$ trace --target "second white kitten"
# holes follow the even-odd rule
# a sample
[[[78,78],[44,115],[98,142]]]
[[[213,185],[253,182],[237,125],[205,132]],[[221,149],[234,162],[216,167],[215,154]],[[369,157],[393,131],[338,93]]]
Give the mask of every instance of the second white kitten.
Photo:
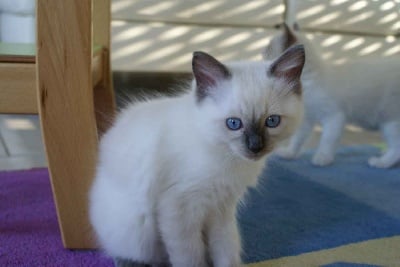
[[[277,154],[284,158],[291,159],[295,158],[299,155],[302,145],[313,129],[315,124],[320,124],[322,128],[322,133],[319,145],[312,159],[313,164],[323,166],[330,164],[334,161],[335,151],[346,123],[352,123],[368,130],[380,130],[387,144],[387,150],[383,155],[370,158],[368,162],[370,166],[381,168],[388,168],[400,163],[400,59],[381,58],[377,59],[353,60],[339,66],[323,61],[311,42],[303,35],[292,32],[287,25],[284,25],[282,33],[274,37],[267,48],[266,58],[272,58],[294,44],[304,44],[307,56],[302,76],[305,110],[304,120],[290,141],[289,146],[277,149]]]

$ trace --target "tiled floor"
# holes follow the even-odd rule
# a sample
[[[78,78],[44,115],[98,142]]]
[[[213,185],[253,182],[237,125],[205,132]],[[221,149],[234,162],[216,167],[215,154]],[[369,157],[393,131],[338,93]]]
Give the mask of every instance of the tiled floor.
[[[32,115],[0,115],[0,170],[5,170],[28,169],[38,167],[43,167],[47,166],[43,143],[41,137],[40,125],[38,116]],[[348,126],[342,140],[342,144],[346,145],[353,144],[362,144],[373,143],[371,144],[382,142],[378,133],[365,132],[358,128],[350,126]],[[314,132],[306,148],[315,147],[319,140],[320,129],[317,127]]]

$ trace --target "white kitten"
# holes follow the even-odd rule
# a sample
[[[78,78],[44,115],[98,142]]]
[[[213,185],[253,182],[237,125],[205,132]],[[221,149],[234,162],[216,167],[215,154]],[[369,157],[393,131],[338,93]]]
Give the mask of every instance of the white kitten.
[[[295,34],[284,24],[284,31],[272,39],[265,53],[265,58],[272,58],[294,44],[299,43],[304,44],[307,56],[301,80],[303,85],[305,112],[304,120],[301,125],[291,139],[287,147],[277,149],[277,154],[284,158],[291,159],[297,157],[304,142],[311,132],[315,124],[320,123],[323,130],[320,143],[312,160],[313,164],[323,166],[333,162],[336,148],[346,122],[352,123],[369,130],[381,130],[389,148],[382,156],[370,158],[368,163],[372,166],[382,168],[388,168],[400,162],[400,61],[396,59],[384,59],[386,58],[355,60],[339,66],[323,61],[317,51],[307,39],[300,34]]]
[[[102,138],[97,173],[90,194],[90,218],[101,245],[108,254],[117,259],[116,264],[121,266],[128,261],[132,262],[131,266],[152,266],[197,267],[209,266],[222,267],[240,266],[240,240],[235,218],[236,204],[240,201],[248,186],[255,186],[259,175],[264,166],[266,155],[271,152],[277,142],[293,133],[302,113],[300,76],[304,62],[304,51],[301,45],[291,48],[273,62],[242,62],[224,65],[208,54],[201,52],[194,52],[192,64],[195,78],[188,93],[172,98],[153,99],[146,102],[133,104],[121,113],[113,126]]]

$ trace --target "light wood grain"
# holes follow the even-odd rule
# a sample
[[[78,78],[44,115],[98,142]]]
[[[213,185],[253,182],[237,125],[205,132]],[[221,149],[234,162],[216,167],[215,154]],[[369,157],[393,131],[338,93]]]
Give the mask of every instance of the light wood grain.
[[[51,180],[64,246],[68,248],[90,248],[94,247],[93,237],[88,219],[88,191],[94,175],[98,140],[96,121],[93,101],[92,62],[92,1],[86,0],[39,0],[37,4],[37,37],[38,91],[39,111],[46,150],[48,158]]]
[[[0,100],[0,113],[29,114],[34,114],[38,112],[36,98],[36,83],[35,64],[23,63],[0,63],[0,91],[1,95]]]

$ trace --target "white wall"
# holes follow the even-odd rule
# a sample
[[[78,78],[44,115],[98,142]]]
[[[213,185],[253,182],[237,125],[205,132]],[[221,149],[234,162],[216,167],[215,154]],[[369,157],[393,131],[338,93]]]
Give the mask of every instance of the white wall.
[[[19,43],[35,43],[35,0],[0,0],[0,42]]]
[[[306,32],[308,37],[313,40],[324,58],[342,64],[354,57],[400,57],[400,0],[256,0],[252,1],[238,0],[112,0],[112,66],[113,70],[130,71],[189,71],[190,67],[191,53],[196,50],[207,51],[222,60],[259,59],[261,52],[273,34],[278,33],[274,26],[285,21],[291,25],[295,22],[299,24],[301,30]],[[0,0],[0,42],[24,42],[33,43],[35,39],[34,0]]]
[[[322,56],[339,64],[343,64],[355,57],[385,57],[400,56],[400,40],[393,35],[400,33],[400,0],[262,0],[251,1],[239,0],[216,0],[212,1],[198,0],[112,0],[112,61],[114,70],[131,71],[186,71],[190,70],[191,51],[204,50],[223,60],[248,59],[258,59],[263,49],[272,35],[277,32],[273,26],[286,20],[290,25],[296,21],[300,27],[321,51]]]

